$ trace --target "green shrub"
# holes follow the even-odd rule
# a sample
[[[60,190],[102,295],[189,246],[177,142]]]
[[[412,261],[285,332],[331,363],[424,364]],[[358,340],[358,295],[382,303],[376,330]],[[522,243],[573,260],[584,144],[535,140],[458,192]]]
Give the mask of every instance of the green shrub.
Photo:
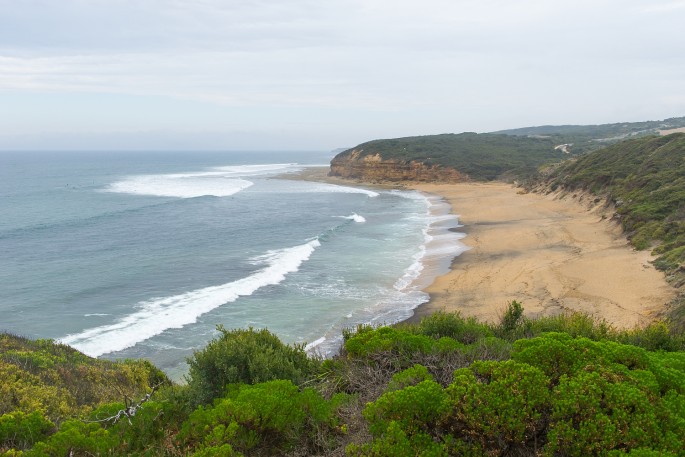
[[[224,445],[206,447],[190,455],[193,457],[215,457],[219,456],[224,457],[243,457],[243,454],[234,450],[230,444],[222,444]]]
[[[54,424],[44,417],[38,410],[28,414],[18,411],[0,416],[0,449],[5,449],[14,448],[25,449],[33,445],[34,443],[43,439],[54,429]]]
[[[416,353],[427,353],[431,351],[435,343],[435,339],[428,336],[414,333],[408,330],[391,327],[382,327],[374,329],[367,330],[349,337],[344,346],[346,351],[350,356],[357,357],[365,357],[371,354],[381,352],[390,352],[397,355],[406,357]]]
[[[685,353],[681,352],[675,353],[648,353],[649,363],[649,369],[656,377],[661,393],[664,394],[671,390],[677,392],[678,394],[685,395]]]
[[[189,368],[188,382],[190,399],[195,405],[209,403],[212,399],[221,397],[228,385],[234,383],[252,384],[280,379],[289,380],[296,384],[301,384],[317,370],[318,362],[308,357],[302,345],[289,346],[284,344],[274,335],[267,330],[241,329],[228,331],[219,325],[219,337],[213,340],[202,350],[195,352],[194,356],[188,360]]]
[[[490,448],[521,447],[533,439],[544,430],[543,414],[548,410],[550,401],[549,388],[549,380],[541,370],[526,364],[512,361],[496,362],[492,361],[474,362],[469,368],[460,369],[455,371],[454,381],[446,390],[450,398],[451,412],[446,421],[447,428],[458,433],[457,437],[472,442],[479,448],[485,449]]]
[[[425,433],[419,433],[408,436],[402,428],[397,422],[391,421],[382,436],[373,440],[372,443],[361,445],[350,444],[346,449],[347,456],[372,457],[413,457],[417,456],[428,457],[442,457],[448,455],[443,446],[433,440],[431,436]]]
[[[364,417],[369,421],[372,434],[379,436],[386,432],[391,422],[397,423],[403,431],[411,435],[419,433],[430,433],[444,414],[446,414],[449,408],[447,396],[442,387],[431,379],[427,379],[415,385],[410,385],[400,390],[396,390],[385,393],[374,402],[368,404],[363,413]]]
[[[685,338],[681,335],[676,335],[665,322],[654,322],[644,327],[618,332],[616,337],[616,341],[626,344],[642,347],[650,351],[656,351],[660,350],[667,351],[677,351],[685,349]]]
[[[207,449],[230,444],[233,450],[239,452],[261,452],[270,455],[280,454],[298,445],[310,449],[322,444],[318,440],[321,435],[332,434],[338,424],[335,412],[345,397],[337,396],[330,400],[326,400],[310,387],[301,391],[289,380],[278,380],[253,385],[232,385],[224,398],[216,399],[214,406],[200,407],[190,415],[189,419],[183,424],[180,438],[187,448]]]
[[[463,351],[474,360],[505,360],[510,358],[512,346],[508,341],[495,337],[486,337],[478,340],[474,343],[466,347]]]
[[[471,344],[482,338],[490,337],[494,335],[492,329],[486,324],[478,322],[473,316],[465,320],[458,312],[454,313],[437,312],[422,318],[420,323],[417,327],[418,333],[436,338],[447,337],[451,338],[465,344]]]
[[[87,423],[77,420],[70,420],[61,424],[59,431],[51,436],[45,441],[36,443],[33,448],[23,454],[27,457],[33,457],[79,455],[115,455],[120,441],[98,423]]]
[[[500,331],[504,334],[510,333],[516,329],[523,321],[523,309],[522,305],[518,302],[514,300],[508,306],[506,310],[501,319],[500,326]]]
[[[426,367],[421,365],[414,365],[414,366],[401,372],[394,374],[385,392],[391,392],[396,390],[400,390],[406,387],[415,385],[426,380],[434,380],[432,375],[428,371]]]
[[[663,422],[664,417],[658,401],[654,400],[648,389],[638,383],[630,382],[611,370],[601,368],[596,371],[582,371],[571,377],[563,375],[554,391],[555,401],[550,419],[551,423],[545,450],[546,455],[564,455],[577,456],[600,455],[610,450],[629,449],[644,447],[662,448],[670,443],[664,443],[665,432],[669,426]],[[685,429],[681,429],[680,433],[685,433]]]
[[[566,333],[573,337],[585,337],[596,341],[606,339],[610,339],[614,333],[614,329],[605,320],[598,320],[586,314],[577,312],[568,312],[553,316],[544,316],[534,319],[524,319],[522,323],[512,332],[508,335],[511,341],[522,338],[532,338],[549,332]]]

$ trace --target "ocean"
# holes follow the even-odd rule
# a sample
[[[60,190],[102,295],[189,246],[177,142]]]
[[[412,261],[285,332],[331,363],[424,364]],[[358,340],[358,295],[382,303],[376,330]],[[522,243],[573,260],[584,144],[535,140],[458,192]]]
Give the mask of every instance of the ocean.
[[[66,343],[89,355],[108,359],[147,358],[178,381],[184,376],[186,359],[216,336],[219,323],[226,328],[267,328],[288,343],[306,344],[311,352],[328,357],[340,348],[342,330],[364,323],[391,324],[410,317],[414,308],[429,299],[422,289],[447,270],[453,258],[464,250],[458,220],[442,200],[413,191],[373,189],[283,178],[313,166],[326,166],[333,155],[328,152],[10,152],[0,152],[0,330],[34,338],[50,338]]]

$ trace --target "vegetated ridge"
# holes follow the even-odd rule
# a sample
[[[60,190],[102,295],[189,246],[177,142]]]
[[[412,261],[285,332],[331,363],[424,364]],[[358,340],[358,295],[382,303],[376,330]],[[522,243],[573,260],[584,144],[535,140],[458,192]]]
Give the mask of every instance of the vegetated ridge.
[[[362,180],[367,182],[384,181],[400,182],[405,180],[454,182],[468,180],[525,180],[534,175],[541,166],[604,147],[627,138],[645,136],[661,131],[685,126],[685,117],[655,121],[598,125],[530,127],[482,134],[470,133],[433,135],[369,141],[337,154],[331,162],[330,175]]]
[[[548,139],[492,134],[461,133],[401,138],[366,142],[335,156],[331,162],[330,175],[372,181],[447,181],[513,179],[532,175],[540,165],[560,160],[563,153],[554,150],[554,141]]]
[[[324,361],[306,356],[303,346],[287,346],[266,330],[219,330],[219,337],[189,359],[188,385],[165,385],[144,402],[123,402],[125,394],[99,377],[88,379],[90,390],[102,393],[70,417],[61,416],[49,405],[64,400],[65,391],[56,391],[54,399],[38,395],[29,411],[6,404],[0,412],[0,453],[9,456],[99,456],[111,455],[180,456],[449,456],[602,456],[685,456],[685,340],[659,322],[641,330],[618,330],[579,313],[529,320],[524,317],[521,305],[512,301],[498,324],[485,324],[453,314],[438,313],[423,319],[420,324],[376,328],[365,326],[345,332],[341,355]],[[64,349],[44,341],[34,345],[3,334],[3,348],[22,346],[23,358],[35,364]],[[8,375],[11,366],[2,370],[4,398],[12,398],[37,385],[37,375]],[[62,367],[70,372],[87,371],[99,362],[79,354]],[[0,353],[4,364],[13,350],[3,349]],[[148,386],[158,380],[147,377]]]
[[[511,129],[494,132],[501,134],[550,138],[558,145],[570,145],[569,149],[577,154],[589,152],[623,140],[639,137],[659,134],[659,132],[685,127],[685,117],[675,117],[659,121],[651,121],[592,125],[551,125]]]

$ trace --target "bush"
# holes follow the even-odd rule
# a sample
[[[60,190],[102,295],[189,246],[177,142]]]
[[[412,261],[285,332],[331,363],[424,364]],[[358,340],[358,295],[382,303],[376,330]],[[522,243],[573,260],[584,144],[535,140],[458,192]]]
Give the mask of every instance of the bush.
[[[416,334],[408,330],[391,327],[381,327],[374,329],[364,329],[361,333],[359,332],[347,339],[344,346],[346,351],[350,356],[359,357],[366,357],[373,353],[388,352],[404,357],[408,357],[416,353],[427,353],[431,351],[435,343],[435,339],[425,335]]]
[[[508,306],[504,314],[501,319],[500,327],[500,331],[505,334],[511,332],[517,328],[523,321],[523,308],[521,304],[516,301],[512,301]]]
[[[421,382],[427,380],[434,381],[433,376],[428,372],[427,368],[421,365],[414,365],[413,367],[393,375],[386,392],[391,392],[396,390],[400,390],[406,387],[416,385]]]
[[[289,380],[277,380],[254,385],[232,385],[225,397],[217,400],[212,407],[199,407],[183,425],[180,437],[186,448],[208,451],[208,449],[224,447],[229,444],[232,452],[247,452],[274,455],[282,454],[296,446],[313,451],[320,451],[319,447],[325,444],[320,441],[320,436],[331,435],[337,426],[336,410],[345,397],[339,395],[328,401],[312,389],[308,388],[301,391]]]
[[[395,422],[407,435],[415,435],[419,433],[427,434],[433,432],[439,420],[449,410],[448,398],[442,387],[431,379],[427,379],[415,385],[408,386],[403,389],[388,392],[384,394],[374,402],[368,404],[363,413],[364,417],[369,421],[372,434],[379,437],[386,432],[391,422]]]
[[[420,323],[417,327],[417,332],[421,334],[437,338],[448,337],[465,344],[472,344],[480,339],[493,336],[494,334],[491,328],[486,324],[478,322],[473,316],[465,320],[458,312],[454,313],[437,312],[421,319]]]
[[[590,363],[597,363],[601,351],[591,340],[584,338],[576,339],[565,333],[551,333],[529,340],[517,340],[514,344],[512,355],[513,360],[540,368],[556,385],[561,376],[565,375],[569,376]]]
[[[666,433],[670,427],[670,420],[664,421],[669,415],[662,408],[659,401],[655,401],[648,387],[636,382],[630,382],[614,371],[602,368],[595,371],[582,371],[571,377],[563,376],[554,392],[555,399],[548,436],[548,442],[545,449],[546,455],[565,455],[576,456],[599,455],[610,450],[629,449],[644,447],[676,450],[683,445],[682,439],[673,443],[672,434]],[[685,430],[680,427],[681,439]]]
[[[685,349],[685,338],[681,335],[676,335],[665,322],[653,322],[643,328],[637,328],[618,333],[616,340],[622,343],[642,347],[650,351],[656,351],[660,350],[667,351],[677,351]]]
[[[14,448],[25,449],[33,445],[34,443],[43,439],[54,429],[54,424],[45,418],[37,410],[27,415],[17,410],[17,412],[6,414],[0,416],[0,450],[5,449]]]
[[[448,455],[443,446],[433,440],[431,436],[425,433],[420,433],[408,436],[397,422],[390,422],[384,434],[371,443],[362,445],[357,445],[353,444],[347,447],[346,451],[348,456],[381,457],[413,457],[417,456],[428,457],[440,457]]]
[[[267,330],[241,329],[228,331],[219,325],[220,336],[209,343],[203,350],[195,352],[194,356],[188,360],[189,366],[189,374],[187,379],[191,401],[194,405],[210,403],[212,399],[221,397],[228,385],[234,383],[252,384],[280,379],[289,380],[298,385],[302,383],[317,370],[319,363],[308,357],[302,345],[289,346],[284,344],[274,335]]]
[[[452,410],[446,421],[447,429],[456,431],[462,440],[472,443],[479,449],[500,449],[524,446],[527,442],[532,441],[544,430],[543,415],[550,405],[549,379],[538,369],[529,365],[512,361],[496,362],[474,362],[470,368],[456,370],[454,382],[446,389],[451,402]]]
[[[99,424],[95,423],[85,423],[78,420],[69,420],[62,424],[59,431],[43,442],[36,443],[32,449],[23,454],[27,457],[42,457],[48,455],[52,456],[81,455],[116,455],[119,442],[117,438],[111,434]]]

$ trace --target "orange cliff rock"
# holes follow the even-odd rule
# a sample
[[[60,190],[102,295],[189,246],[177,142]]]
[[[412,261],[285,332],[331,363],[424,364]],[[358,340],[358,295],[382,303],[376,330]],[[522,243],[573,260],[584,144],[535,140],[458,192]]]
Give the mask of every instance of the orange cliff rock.
[[[348,153],[339,154],[331,162],[329,176],[335,176],[350,179],[356,179],[367,182],[400,181],[431,182],[461,182],[470,181],[469,177],[455,169],[433,165],[427,165],[418,161],[384,160],[379,154],[371,155],[362,155],[362,151],[355,149]]]

